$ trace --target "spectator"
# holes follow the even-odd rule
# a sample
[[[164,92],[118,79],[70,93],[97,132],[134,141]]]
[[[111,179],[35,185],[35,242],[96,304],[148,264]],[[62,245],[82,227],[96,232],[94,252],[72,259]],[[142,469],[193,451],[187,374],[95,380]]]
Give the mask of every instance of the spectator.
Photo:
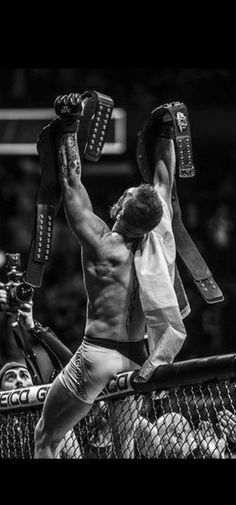
[[[56,336],[49,327],[45,328],[39,323],[33,319],[33,301],[14,306],[10,306],[9,301],[9,296],[4,286],[4,284],[0,283],[0,303],[1,309],[9,318],[13,335],[13,339],[9,339],[9,347],[7,352],[12,358],[14,355],[17,360],[26,365],[32,371],[33,383],[35,384],[52,382],[61,369],[67,364],[73,354]]]
[[[32,378],[26,366],[18,362],[8,362],[1,368],[0,373],[0,390],[4,391],[33,386]]]
[[[135,433],[137,450],[146,458],[162,458],[173,459],[171,458],[182,459],[191,458],[217,459],[226,457],[226,437],[223,432],[218,438],[210,421],[204,421],[200,423],[196,429],[192,428],[189,422],[183,415],[176,412],[165,413],[156,419],[151,412],[151,422],[149,415],[151,411],[151,402],[150,395],[148,395],[141,410],[141,416],[137,419]]]
[[[33,380],[26,366],[19,362],[9,362],[4,365],[0,370],[0,391],[7,391],[22,388],[27,388],[33,386]],[[81,452],[79,444],[76,436],[73,430],[69,430],[66,434],[58,450],[58,454],[57,458],[70,459],[81,459]],[[25,427],[22,427],[20,421],[16,419],[14,424],[17,424],[18,433],[22,435]],[[29,443],[29,440],[26,441]],[[29,438],[29,432],[28,435]]]
[[[33,318],[33,302],[25,303],[20,304],[20,308],[9,306],[9,296],[1,282],[0,284],[0,299],[1,309],[10,316],[13,329],[16,338],[15,347],[15,353],[18,361],[10,361],[4,364],[0,370],[0,387],[3,391],[33,386],[40,383],[45,384],[53,381],[55,377],[63,367],[69,360],[72,355],[71,351],[61,343],[54,333],[49,328],[45,328],[39,323],[35,322]],[[58,448],[58,453],[63,458],[81,458],[81,452],[76,435],[73,430],[69,430],[66,434],[61,444]]]

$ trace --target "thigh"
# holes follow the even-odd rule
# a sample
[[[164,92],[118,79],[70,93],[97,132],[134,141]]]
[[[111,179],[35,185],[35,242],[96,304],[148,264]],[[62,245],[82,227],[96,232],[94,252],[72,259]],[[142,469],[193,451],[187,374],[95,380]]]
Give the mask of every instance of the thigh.
[[[88,401],[94,402],[93,401],[104,388],[113,376],[123,371],[123,356],[115,350],[93,345],[86,345],[84,349],[83,356],[84,384]]]
[[[59,376],[63,386],[74,395],[74,397],[83,402],[91,405],[110,379],[118,373],[123,371],[123,362],[122,357],[117,351],[95,345],[84,343],[82,344],[63,371],[61,372]]]
[[[84,372],[84,388],[86,392],[88,400],[86,401],[93,401],[104,388],[112,377],[120,373],[139,369],[140,365],[131,360],[129,357],[125,356],[116,350],[98,346],[87,344],[83,351],[82,365]]]

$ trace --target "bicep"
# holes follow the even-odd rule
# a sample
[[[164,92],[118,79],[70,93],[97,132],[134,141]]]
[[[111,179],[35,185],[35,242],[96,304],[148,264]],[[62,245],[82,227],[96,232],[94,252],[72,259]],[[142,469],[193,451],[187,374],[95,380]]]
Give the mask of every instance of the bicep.
[[[98,247],[102,235],[110,230],[104,221],[103,221],[93,212],[92,205],[86,190],[82,184],[78,182],[78,185],[72,188],[69,184],[63,187],[63,198],[65,211],[68,223],[70,227],[79,241],[84,246],[86,245],[94,247]]]
[[[73,217],[73,213],[81,209],[87,209],[91,211],[93,210],[91,201],[86,189],[82,183],[80,179],[74,176],[69,177],[71,178],[67,177],[61,178],[61,182],[62,192],[64,204],[66,206],[67,210],[71,217]]]
[[[172,188],[171,180],[165,165],[162,160],[160,161],[159,161],[155,169],[154,174],[153,184],[156,191],[166,200],[169,196],[171,192],[171,186]]]
[[[175,153],[174,144],[170,139],[162,139],[162,143],[158,144],[157,149],[153,183],[155,188],[161,193],[163,197],[168,196],[171,194],[173,184],[175,175],[176,165],[176,157]]]
[[[104,234],[110,231],[109,228],[103,220],[102,220],[89,209],[85,209],[82,213],[75,218],[73,224],[73,231],[81,244],[81,245],[91,247],[98,250],[101,245],[101,239]]]

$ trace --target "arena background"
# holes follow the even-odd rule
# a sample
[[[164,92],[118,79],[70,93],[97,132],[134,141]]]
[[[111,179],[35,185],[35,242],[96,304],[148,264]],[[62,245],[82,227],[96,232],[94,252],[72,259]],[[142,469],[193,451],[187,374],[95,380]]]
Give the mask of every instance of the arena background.
[[[84,163],[83,180],[91,198],[96,213],[109,223],[109,207],[127,186],[138,184],[141,180],[136,163],[136,146],[137,134],[145,115],[158,105],[175,100],[183,101],[187,105],[190,119],[196,176],[188,180],[177,180],[184,223],[210,268],[225,297],[224,303],[208,305],[201,299],[196,289],[184,271],[182,273],[192,309],[191,315],[185,321],[189,336],[176,360],[235,352],[236,346],[235,338],[236,276],[235,256],[236,242],[235,236],[236,190],[235,166],[236,162],[236,100],[235,96],[236,70],[227,68],[161,68],[59,68],[55,69],[43,68],[9,68],[0,70],[0,109],[25,109],[52,108],[56,95],[89,90],[95,90],[113,97],[116,106],[125,110],[127,119],[126,138],[126,148],[122,154],[103,154],[98,164]],[[67,225],[62,207],[55,223],[52,252],[44,277],[42,288],[35,292],[34,314],[36,319],[52,328],[61,340],[74,351],[83,337],[86,298],[81,275],[80,248]],[[26,268],[31,238],[34,208],[40,176],[40,169],[37,155],[0,154],[0,256],[3,264],[5,252],[21,252],[22,268]],[[0,145],[18,134],[6,119],[0,122]],[[0,313],[1,351],[0,361],[4,363],[4,352],[7,336],[4,326],[4,319]],[[3,265],[0,271],[0,281],[5,282],[6,273]],[[25,122],[24,135],[31,127],[30,122]]]

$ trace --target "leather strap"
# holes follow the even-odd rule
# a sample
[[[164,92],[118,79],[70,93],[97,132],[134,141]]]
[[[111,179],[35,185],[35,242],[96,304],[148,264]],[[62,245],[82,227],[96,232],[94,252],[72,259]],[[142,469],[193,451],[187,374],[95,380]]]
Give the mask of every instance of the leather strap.
[[[51,146],[47,137],[41,134],[37,143],[37,148],[39,156],[41,169],[41,174],[40,183],[37,196],[34,217],[34,222],[32,234],[32,238],[25,279],[27,283],[34,287],[40,287],[42,282],[45,266],[49,258],[51,247],[51,243],[53,231],[54,221],[60,207],[61,201],[61,192],[57,168],[56,152],[52,152]]]
[[[184,318],[188,316],[191,311],[190,305],[189,304],[187,295],[185,291],[181,277],[176,264],[175,265],[175,272],[174,287],[176,294],[182,318]]]
[[[187,269],[194,283],[205,301],[210,304],[220,302],[224,300],[224,297],[222,292],[214,279],[212,274],[206,263],[187,231],[182,221],[181,212],[175,181],[173,188],[172,200],[173,214],[172,226],[176,244],[177,253]]]
[[[81,95],[84,105],[83,113],[80,121],[80,125],[78,135],[78,142],[80,153],[83,153],[84,158],[90,161],[97,162],[100,158],[105,141],[114,105],[112,98],[95,91],[87,91]]]
[[[173,121],[174,135],[174,139],[176,151],[176,155],[177,167],[179,171],[179,177],[185,178],[188,177],[193,177],[195,174],[195,169],[193,163],[192,144],[191,140],[190,125],[188,116],[188,112],[187,108],[184,103],[178,102],[173,102],[165,107],[164,108],[167,113],[168,111]],[[154,113],[155,116],[155,110]]]

